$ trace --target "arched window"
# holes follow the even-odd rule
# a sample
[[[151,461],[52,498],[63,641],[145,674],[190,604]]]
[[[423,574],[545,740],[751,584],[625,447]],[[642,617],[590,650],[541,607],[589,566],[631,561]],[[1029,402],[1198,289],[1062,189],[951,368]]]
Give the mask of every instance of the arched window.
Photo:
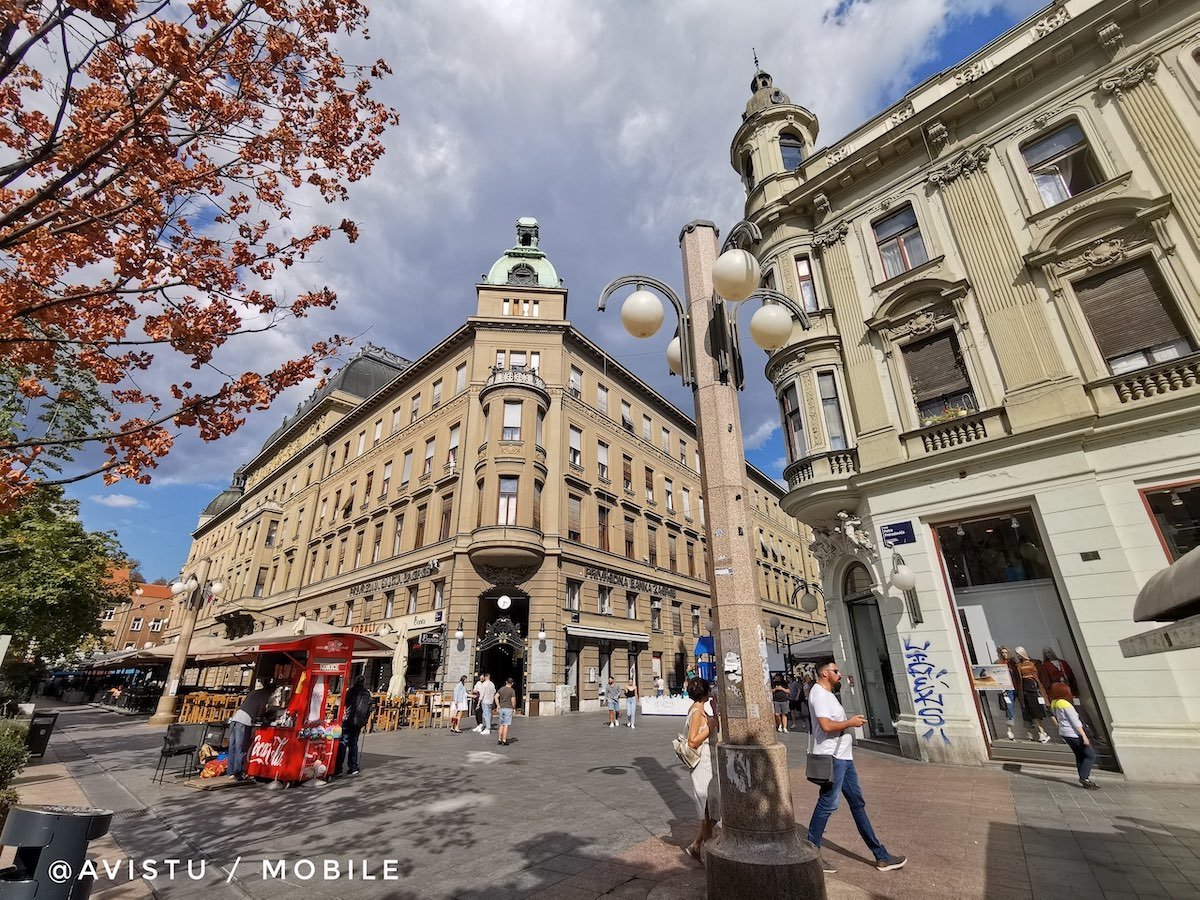
[[[873,581],[867,568],[860,563],[853,563],[846,571],[843,582],[843,597],[847,598],[871,592]]]
[[[747,191],[752,191],[756,183],[755,180],[751,155],[748,151],[742,154],[742,171],[744,183]]]
[[[804,158],[804,144],[800,138],[792,134],[785,132],[780,135],[780,147],[784,171],[792,171],[800,167]]]

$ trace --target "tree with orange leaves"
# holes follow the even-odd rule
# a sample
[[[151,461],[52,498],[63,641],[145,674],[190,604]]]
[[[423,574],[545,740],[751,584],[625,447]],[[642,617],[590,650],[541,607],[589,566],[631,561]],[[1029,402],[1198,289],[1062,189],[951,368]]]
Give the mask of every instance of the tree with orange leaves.
[[[233,337],[246,339],[336,303],[334,292],[320,287],[282,298],[268,284],[275,273],[310,258],[317,246],[339,229],[350,242],[358,236],[354,222],[297,226],[290,216],[296,202],[336,204],[347,196],[348,185],[367,176],[383,151],[382,134],[398,117],[371,92],[389,70],[382,59],[364,67],[348,64],[338,47],[353,35],[365,40],[367,9],[359,0],[159,0],[3,0],[0,17],[0,510],[40,484],[59,484],[101,475],[108,484],[125,478],[145,483],[179,429],[192,427],[208,442],[235,431],[251,408],[266,408],[281,391],[312,377],[345,340],[337,336],[316,343],[298,358],[265,363],[264,371],[226,372],[219,352]]]

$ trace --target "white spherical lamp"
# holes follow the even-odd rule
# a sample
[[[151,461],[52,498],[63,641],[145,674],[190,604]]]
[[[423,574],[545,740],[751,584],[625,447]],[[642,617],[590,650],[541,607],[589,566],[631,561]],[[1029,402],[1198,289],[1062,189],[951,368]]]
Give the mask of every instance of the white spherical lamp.
[[[714,288],[721,297],[734,302],[740,302],[750,297],[759,286],[761,275],[760,267],[756,258],[747,251],[739,249],[731,249],[722,254],[715,263],[713,269],[713,280]]]
[[[813,613],[818,607],[818,598],[810,591],[806,591],[802,596],[800,600],[800,608],[807,613]]]
[[[461,628],[454,631],[454,639],[457,641],[462,641],[464,638],[464,632]]]
[[[891,575],[891,584],[904,593],[913,589],[916,583],[916,576],[912,569],[903,563],[895,567]]]
[[[625,299],[621,309],[621,321],[628,333],[634,337],[645,338],[653,336],[663,324],[665,314],[662,302],[658,296],[647,290],[638,290]]]
[[[210,583],[209,593],[214,596],[219,596],[224,590],[225,586],[220,580],[216,580]]]
[[[172,584],[170,589],[173,596],[178,596],[184,593],[188,590],[187,585],[182,581],[177,581]]]
[[[759,308],[751,318],[749,327],[752,339],[762,349],[769,351],[777,350],[786,345],[792,334],[793,324],[791,313],[779,304],[767,304]]]
[[[547,637],[547,632],[543,629],[538,631],[537,636],[538,641],[545,641]]]
[[[669,344],[666,351],[666,358],[669,371],[673,374],[682,376],[683,370],[682,346],[680,336],[675,336]]]

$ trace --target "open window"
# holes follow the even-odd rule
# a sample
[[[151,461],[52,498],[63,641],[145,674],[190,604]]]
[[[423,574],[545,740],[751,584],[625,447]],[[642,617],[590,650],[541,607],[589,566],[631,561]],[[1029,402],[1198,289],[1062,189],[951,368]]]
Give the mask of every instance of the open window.
[[[928,254],[913,207],[908,203],[900,210],[875,222],[873,226],[876,241],[886,278],[891,279],[929,260]]]
[[[779,142],[784,171],[792,171],[801,167],[804,157],[804,145],[802,139],[790,132],[783,132],[780,136]]]
[[[902,354],[921,427],[972,413],[979,408],[960,349],[957,338],[953,331],[944,330],[934,335],[902,346]]]
[[[1079,124],[1072,122],[1022,145],[1021,153],[1046,207],[1053,206],[1095,186],[1104,180],[1095,157]]]

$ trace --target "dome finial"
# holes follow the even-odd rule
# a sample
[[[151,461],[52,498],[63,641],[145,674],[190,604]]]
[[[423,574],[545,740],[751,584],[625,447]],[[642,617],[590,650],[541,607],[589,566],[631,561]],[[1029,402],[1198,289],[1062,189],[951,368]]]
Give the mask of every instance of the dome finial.
[[[756,70],[760,70],[761,68],[758,57],[757,58],[756,48],[752,47],[752,53],[754,60]]]

